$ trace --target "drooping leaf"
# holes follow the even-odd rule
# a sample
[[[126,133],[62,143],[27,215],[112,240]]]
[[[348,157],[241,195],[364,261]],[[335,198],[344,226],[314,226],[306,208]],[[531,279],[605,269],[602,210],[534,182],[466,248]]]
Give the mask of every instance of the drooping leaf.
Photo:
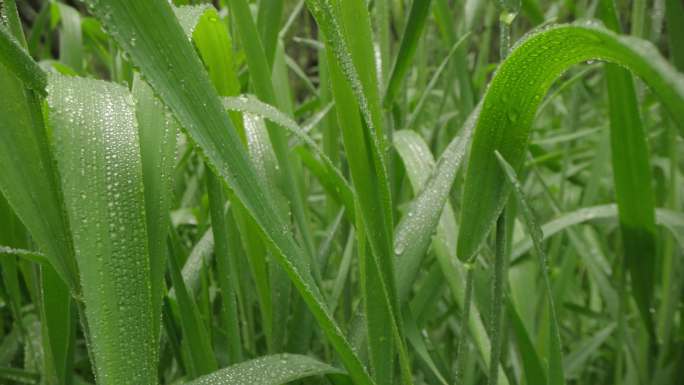
[[[475,131],[466,176],[458,242],[458,257],[463,260],[471,258],[478,250],[494,223],[506,200],[510,188],[503,183],[504,175],[497,165],[493,150],[498,150],[516,170],[520,168],[525,154],[531,123],[543,95],[555,79],[570,66],[583,61],[595,59],[618,63],[629,68],[643,79],[655,92],[680,127],[680,131],[684,135],[684,109],[680,108],[684,100],[684,76],[676,72],[661,56],[653,45],[637,38],[620,36],[595,25],[572,24],[552,27],[530,35],[514,47],[506,60],[500,65],[485,95]]]

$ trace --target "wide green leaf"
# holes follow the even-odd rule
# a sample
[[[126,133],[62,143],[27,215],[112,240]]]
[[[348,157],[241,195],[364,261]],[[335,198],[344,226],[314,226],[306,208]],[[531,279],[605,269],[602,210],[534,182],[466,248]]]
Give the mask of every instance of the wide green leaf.
[[[105,383],[157,384],[155,331],[152,306],[151,270],[146,226],[142,163],[133,97],[124,87],[101,81],[50,75],[48,88],[49,122],[52,129],[55,153],[62,181],[66,209],[70,222],[83,292],[83,300],[96,377]]]

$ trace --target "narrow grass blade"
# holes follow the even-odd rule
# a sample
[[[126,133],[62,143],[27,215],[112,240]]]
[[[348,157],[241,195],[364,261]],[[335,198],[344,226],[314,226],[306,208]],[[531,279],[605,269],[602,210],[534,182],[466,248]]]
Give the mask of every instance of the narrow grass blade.
[[[487,380],[487,384],[494,385],[498,383],[499,373],[497,369],[501,361],[501,355],[503,348],[503,333],[505,326],[505,322],[503,308],[506,294],[505,290],[507,286],[508,269],[507,240],[508,236],[506,226],[506,211],[502,211],[496,222],[494,244],[495,242],[493,265],[490,278],[491,292],[489,324],[489,333],[491,340],[491,344],[488,371]]]
[[[432,156],[426,143],[415,132],[397,131],[395,137],[395,145],[404,163],[413,190],[419,194],[414,200],[408,212],[397,226],[397,236],[395,242],[395,249],[405,248],[397,257],[397,277],[399,299],[403,302],[407,299],[420,267],[421,259],[426,252],[431,240],[440,267],[454,299],[465,313],[469,314],[464,322],[481,360],[489,366],[491,342],[481,318],[477,303],[468,304],[468,289],[466,281],[471,280],[472,272],[466,272],[466,267],[460,261],[454,262],[455,254],[454,235],[457,229],[451,204],[447,201],[453,180],[467,149],[477,113],[476,109],[464,128],[462,136],[453,139],[440,158],[436,167]],[[498,385],[508,384],[508,379],[499,365]],[[431,237],[436,227],[436,236]]]
[[[427,99],[440,79],[443,72],[447,67],[453,57],[461,47],[469,36],[469,34],[466,34],[454,44],[436,70],[422,93],[417,103],[415,108],[411,113],[406,124],[406,129],[414,129],[417,123]]]
[[[49,260],[43,253],[36,251],[21,249],[5,246],[0,245],[0,255],[13,256],[25,258],[30,261],[34,262],[41,265],[49,265]]]
[[[64,3],[56,2],[57,9],[58,9],[61,22],[61,26],[59,44],[60,61],[78,74],[83,71],[84,63],[84,50],[82,37],[81,16],[79,12],[74,8]]]
[[[344,143],[350,159],[356,160],[350,167],[353,183],[360,202],[373,253],[377,255],[378,261],[392,299],[395,288],[391,272],[392,220],[391,201],[384,157],[385,142],[374,61],[369,15],[364,3],[357,0],[340,3],[340,9],[335,9],[331,4],[317,0],[308,0],[307,5],[314,16],[325,37],[329,64],[338,117],[341,124]],[[358,110],[362,119],[349,115]],[[349,92],[343,95],[341,87],[347,87]],[[347,126],[353,122],[353,126]]]
[[[354,217],[355,213],[354,206],[354,194],[352,188],[345,180],[340,178],[339,170],[336,167],[332,169],[327,161],[323,161],[318,158],[310,151],[303,147],[297,147],[295,150],[304,164],[312,174],[316,176],[321,184],[326,190],[329,196],[339,204],[343,205],[345,209],[345,214],[351,222],[355,221]]]
[[[221,292],[221,297],[225,321],[224,328],[228,338],[229,347],[229,362],[234,363],[242,361],[243,356],[239,325],[239,320],[235,289],[236,273],[229,259],[238,257],[230,254],[230,248],[228,236],[228,228],[226,222],[226,216],[224,212],[225,196],[222,183],[213,173],[208,173],[207,178],[207,187],[212,225],[215,242],[215,258],[217,262],[218,275],[217,279]]]
[[[83,299],[97,377],[103,381],[122,383],[157,384],[156,355],[157,343],[154,339],[150,262],[146,228],[141,155],[134,109],[135,103],[130,93],[120,86],[101,81],[50,75],[48,91],[48,100],[57,161],[62,179],[66,207],[71,226],[83,290]]]
[[[495,154],[499,163],[503,169],[507,177],[508,181],[512,186],[524,219],[526,225],[533,241],[535,251],[538,256],[548,303],[550,316],[550,334],[551,338],[550,347],[550,353],[547,377],[549,381],[549,385],[561,385],[565,384],[562,362],[562,346],[559,325],[552,287],[550,282],[548,270],[548,260],[542,245],[543,234],[541,229],[537,224],[514,170],[497,151]]]
[[[385,152],[386,144],[375,63],[369,14],[365,2],[357,0],[341,2],[335,6],[325,1],[311,0],[306,3],[315,18],[325,37],[333,92],[344,144],[348,157],[353,182],[371,249],[369,262],[376,266],[368,266],[363,272],[370,275],[361,279],[370,286],[363,286],[364,292],[371,359],[375,378],[384,383],[392,383],[394,346],[396,341],[404,381],[411,381],[406,357],[394,275],[392,243],[392,230],[393,224],[389,184],[385,162]],[[379,305],[370,310],[367,303]]]
[[[132,93],[136,101],[136,112],[143,176],[145,202],[146,226],[149,243],[153,319],[155,331],[155,340],[159,341],[159,332],[161,324],[161,301],[164,294],[164,274],[166,270],[166,260],[167,256],[166,241],[169,224],[169,218],[167,214],[171,207],[173,175],[176,157],[176,135],[179,130],[177,122],[173,116],[156,97],[150,87],[139,76],[135,76],[133,82]]]
[[[527,384],[548,384],[547,379],[542,362],[529,335],[512,299],[510,296],[506,304],[507,308],[507,315],[510,322],[521,357],[524,370],[524,377]]]
[[[364,286],[370,353],[375,378],[383,383],[392,383],[394,349],[399,353],[403,381],[411,382],[411,377],[407,364],[405,343],[403,339],[393,266],[392,235],[393,224],[390,192],[384,153],[386,144],[375,63],[369,14],[365,2],[356,0],[341,2],[336,7],[326,2],[306,1],[325,37],[332,84],[344,145],[350,161],[350,169],[371,251],[368,255],[370,264],[363,272],[368,275],[361,280],[369,286]],[[368,309],[368,303],[379,305]]]
[[[246,0],[229,0],[233,16],[233,20],[237,28],[241,43],[244,50],[247,65],[256,95],[263,101],[272,105],[280,106],[280,100],[274,88],[270,63],[267,62],[268,58],[254,22]],[[279,172],[275,183],[289,201],[297,225],[304,240],[305,249],[311,262],[314,250],[301,193],[299,189],[299,184],[293,173],[287,145],[287,136],[271,122],[267,122],[268,135],[276,157],[278,161]]]
[[[40,384],[40,374],[35,372],[21,369],[5,367],[0,367],[0,378],[9,381],[13,381],[22,384]]]
[[[260,2],[257,15],[257,27],[267,60],[269,67],[273,65],[274,56],[279,35],[284,4],[284,0],[266,0]]]
[[[0,59],[1,63],[23,82],[25,86],[44,96],[47,83],[46,75],[38,65],[19,44],[4,25],[0,24]]]
[[[386,108],[391,106],[402,83],[406,76],[407,72],[415,54],[416,49],[427,19],[430,13],[431,0],[413,0],[410,12],[407,17],[399,49],[395,58],[385,93],[383,103]]]
[[[579,342],[578,346],[567,355],[564,361],[564,365],[567,369],[567,374],[569,378],[572,378],[585,367],[586,362],[592,357],[592,355],[597,353],[597,349],[603,344],[604,344],[616,329],[616,323],[612,323],[607,326],[585,340]]]
[[[49,385],[71,384],[73,376],[73,355],[76,339],[75,309],[68,288],[50,265],[41,267],[40,277],[41,299],[41,323],[43,338],[43,348],[45,357],[44,366],[46,370],[44,381]]]
[[[279,266],[273,264],[272,258],[268,254],[268,250],[261,244],[261,239],[256,236],[247,236],[246,240],[252,244],[247,248],[252,250],[254,280],[260,288],[263,321],[266,326],[267,341],[270,352],[281,352],[284,339],[284,333],[285,323],[277,323],[279,319],[287,318],[287,313],[289,309],[289,296],[290,288]],[[275,203],[281,217],[287,217],[287,202],[277,185],[277,172],[278,164],[263,118],[249,114],[243,114],[245,133],[248,150],[252,162],[255,166],[260,183],[265,186]],[[256,230],[255,224],[249,220],[244,224],[250,227],[243,227],[243,232],[249,228]]]
[[[358,106],[355,101],[351,87],[346,83],[334,58],[329,55],[328,60],[331,71],[331,83],[340,127],[344,127],[342,135],[349,162],[358,204],[361,209],[356,212],[364,216],[356,219],[364,229],[369,227],[369,223],[374,224],[373,231],[367,236],[372,237],[381,234],[387,235],[381,226],[379,215],[378,206],[374,205],[374,198],[378,197],[377,187],[372,176],[372,160],[367,150],[368,144],[364,133],[360,116],[356,113]],[[365,263],[365,268],[360,271],[366,316],[367,329],[369,338],[369,349],[374,376],[378,381],[389,382],[393,371],[394,345],[392,332],[388,326],[388,322],[393,324],[391,298],[388,293],[387,282],[381,277],[365,277],[366,273],[370,274],[381,271],[375,266],[368,267]],[[377,260],[384,254],[380,254],[375,258],[370,254],[371,264],[375,265]],[[363,250],[365,246],[359,242],[359,251]],[[376,304],[378,308],[369,308],[370,304]],[[377,285],[374,290],[369,291],[371,285]],[[353,114],[345,114],[344,111],[353,111]],[[362,233],[357,224],[357,232]],[[378,242],[382,237],[375,237]],[[364,254],[360,259],[366,259]]]
[[[667,27],[669,31],[668,36],[668,40],[670,48],[671,56],[673,63],[680,71],[684,70],[684,41],[676,37],[684,35],[684,5],[676,0],[666,0],[666,19]]]
[[[542,226],[543,240],[547,239],[554,235],[575,225],[594,220],[607,219],[615,219],[618,215],[618,209],[616,204],[609,204],[582,208],[575,211],[566,213],[548,222]],[[665,209],[656,209],[656,223],[665,227],[677,238],[684,249],[684,231],[684,216],[680,213]],[[528,236],[514,245],[512,254],[514,261],[521,256],[529,251],[533,246],[533,241]]]
[[[650,310],[653,305],[654,288],[657,259],[656,247],[655,198],[652,184],[643,182],[652,180],[651,168],[646,138],[640,113],[632,75],[626,70],[615,64],[607,64],[605,68],[608,94],[611,140],[611,150],[616,200],[618,205],[625,262],[632,278],[633,294],[651,337],[656,338],[652,315]],[[602,18],[608,27],[616,32],[620,33],[620,26],[614,0],[602,0]]]
[[[475,106],[475,99],[472,81],[471,82],[469,67],[467,59],[467,51],[465,47],[461,47],[455,52],[454,65],[454,71],[458,80],[460,95],[459,103],[462,109],[462,113],[464,118],[468,116]],[[453,22],[453,18],[448,0],[436,0],[433,9],[436,24],[438,25],[442,39],[448,45],[455,44],[457,40],[456,29]],[[472,26],[466,25],[465,31],[469,31]],[[470,1],[465,3],[466,12]]]
[[[214,355],[212,346],[206,326],[202,321],[197,305],[187,290],[175,253],[170,253],[169,258],[169,270],[176,296],[181,327],[183,338],[182,342],[188,354],[186,364],[187,373],[188,378],[193,379],[217,370],[218,365]]]
[[[223,99],[224,107],[229,110],[256,115],[273,122],[284,128],[297,138],[305,143],[317,154],[321,161],[323,167],[322,171],[328,176],[333,187],[340,195],[347,207],[348,211],[353,213],[353,205],[349,206],[351,202],[352,192],[351,188],[339,169],[334,165],[332,161],[307,134],[305,129],[299,126],[296,122],[273,106],[264,103],[252,96],[248,95],[244,95],[237,97],[227,97]]]
[[[193,42],[205,65],[214,86],[221,95],[236,95],[240,89],[234,64],[231,39],[225,24],[219,20],[216,10],[212,7],[206,6],[186,6],[175,10],[186,32]],[[267,266],[266,252],[258,236],[248,235],[243,237],[248,253],[254,279],[257,283],[262,320],[269,351],[279,351],[284,339],[284,327],[276,327],[274,320],[282,317],[289,307],[289,283],[278,265]],[[231,119],[239,130],[244,135],[251,159],[260,177],[260,183],[268,189],[280,210],[281,217],[286,217],[286,203],[276,187],[276,176],[277,162],[262,120],[247,114],[243,116],[232,114]],[[220,229],[212,229],[215,235],[219,234],[221,246],[215,252],[227,253],[227,246],[225,240],[226,230],[225,225]],[[241,222],[242,226],[242,233],[253,234],[258,231],[255,223],[245,217]],[[228,299],[223,309],[235,316],[235,305]],[[219,208],[212,209],[212,219],[224,214],[221,204]],[[232,324],[227,328],[233,331],[233,339],[237,338],[236,324]],[[220,278],[227,290],[226,295],[232,295],[224,276]],[[281,295],[285,298],[279,302],[271,300],[274,295]],[[212,194],[222,194],[221,189],[213,185]],[[208,180],[215,177],[210,170]],[[241,355],[240,351],[232,351],[233,355]],[[221,225],[223,217],[216,220]],[[278,287],[269,284],[273,282],[278,283]],[[238,207],[234,211],[245,210]]]
[[[681,133],[684,134],[684,109],[679,108],[684,102],[684,76],[678,73],[661,57],[656,48],[649,43],[635,38],[619,36],[598,26],[582,24],[556,26],[531,34],[514,48],[509,56],[500,66],[487,91],[475,131],[465,183],[458,246],[458,257],[463,260],[471,258],[480,247],[505,203],[510,188],[500,182],[504,179],[503,172],[498,169],[493,152],[497,149],[516,170],[522,165],[531,123],[543,95],[555,79],[566,69],[576,63],[592,59],[596,59],[619,63],[629,68],[642,78],[655,92],[673,117],[680,125]],[[554,48],[564,46],[563,50]]]
[[[187,385],[278,385],[314,376],[319,376],[329,374],[341,376],[344,372],[307,356],[288,354],[273,355],[261,357],[225,368],[186,384]]]
[[[19,43],[22,47],[26,47],[27,45],[23,31],[21,19],[20,19],[16,3],[16,0],[4,0],[2,8],[2,20],[0,23],[8,28],[11,34]]]
[[[432,167],[432,156],[424,142],[416,134],[409,131],[397,131],[395,138],[395,146],[404,162],[415,190],[419,192],[412,202],[408,212],[397,225],[394,249],[397,260],[396,266],[399,298],[404,301],[419,270],[420,263],[431,241],[433,232],[441,221],[449,221],[442,212],[447,202],[455,176],[465,156],[466,151],[470,143],[475,120],[477,109],[465,125],[462,134],[453,140],[444,151],[436,167]],[[445,234],[446,239],[451,239],[451,235]],[[454,251],[448,250],[449,254]]]
[[[240,91],[240,86],[235,67],[235,56],[232,50],[233,42],[226,25],[220,18],[215,8],[208,5],[200,5],[196,6],[186,6],[173,9],[188,37],[192,40],[196,49],[200,55],[211,80],[219,94],[224,96],[237,95]]]
[[[19,79],[14,76],[7,68],[0,64],[0,87],[3,91],[3,103],[0,103],[0,138],[0,167],[3,171],[0,175],[0,190],[15,213],[26,227],[41,250],[72,291],[79,291],[78,274],[66,218],[62,211],[61,190],[57,177],[53,159],[48,146],[47,135],[38,98],[35,93],[26,89]],[[17,162],[21,163],[23,167],[16,167]]]
[[[121,46],[125,49],[158,94],[174,113],[182,126],[198,146],[215,173],[224,179],[258,224],[279,261],[297,288],[347,368],[352,378],[360,384],[373,383],[334,320],[327,311],[321,294],[310,275],[304,254],[295,243],[284,222],[278,215],[273,202],[261,185],[257,183],[256,173],[233,126],[225,113],[218,97],[192,48],[174,17],[170,6],[163,0],[129,3],[123,3],[111,0],[92,0],[87,3]],[[153,20],[148,17],[152,14],[158,15]]]

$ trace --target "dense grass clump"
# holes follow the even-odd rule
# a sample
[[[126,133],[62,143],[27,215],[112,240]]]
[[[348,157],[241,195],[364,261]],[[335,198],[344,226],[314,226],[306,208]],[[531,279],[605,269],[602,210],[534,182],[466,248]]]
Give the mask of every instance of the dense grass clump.
[[[62,385],[378,384],[551,385],[574,384],[669,385],[680,383],[684,364],[684,159],[684,6],[680,0],[633,1],[331,0],[84,0],[1,0],[0,13],[0,383]]]

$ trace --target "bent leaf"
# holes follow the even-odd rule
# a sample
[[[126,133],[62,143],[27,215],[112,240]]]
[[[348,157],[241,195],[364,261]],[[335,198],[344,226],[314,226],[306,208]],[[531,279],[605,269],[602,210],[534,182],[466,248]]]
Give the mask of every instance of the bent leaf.
[[[462,260],[470,259],[479,249],[504,206],[510,187],[503,183],[505,177],[494,156],[495,149],[517,170],[521,167],[526,151],[531,124],[542,97],[556,78],[572,65],[589,60],[603,60],[620,64],[627,67],[642,78],[655,92],[678,124],[680,131],[684,135],[684,77],[675,71],[650,43],[637,38],[620,36],[603,28],[589,24],[571,24],[555,26],[530,35],[515,47],[505,61],[501,64],[484,97],[482,109],[475,130],[466,176],[458,242],[458,257]]]

